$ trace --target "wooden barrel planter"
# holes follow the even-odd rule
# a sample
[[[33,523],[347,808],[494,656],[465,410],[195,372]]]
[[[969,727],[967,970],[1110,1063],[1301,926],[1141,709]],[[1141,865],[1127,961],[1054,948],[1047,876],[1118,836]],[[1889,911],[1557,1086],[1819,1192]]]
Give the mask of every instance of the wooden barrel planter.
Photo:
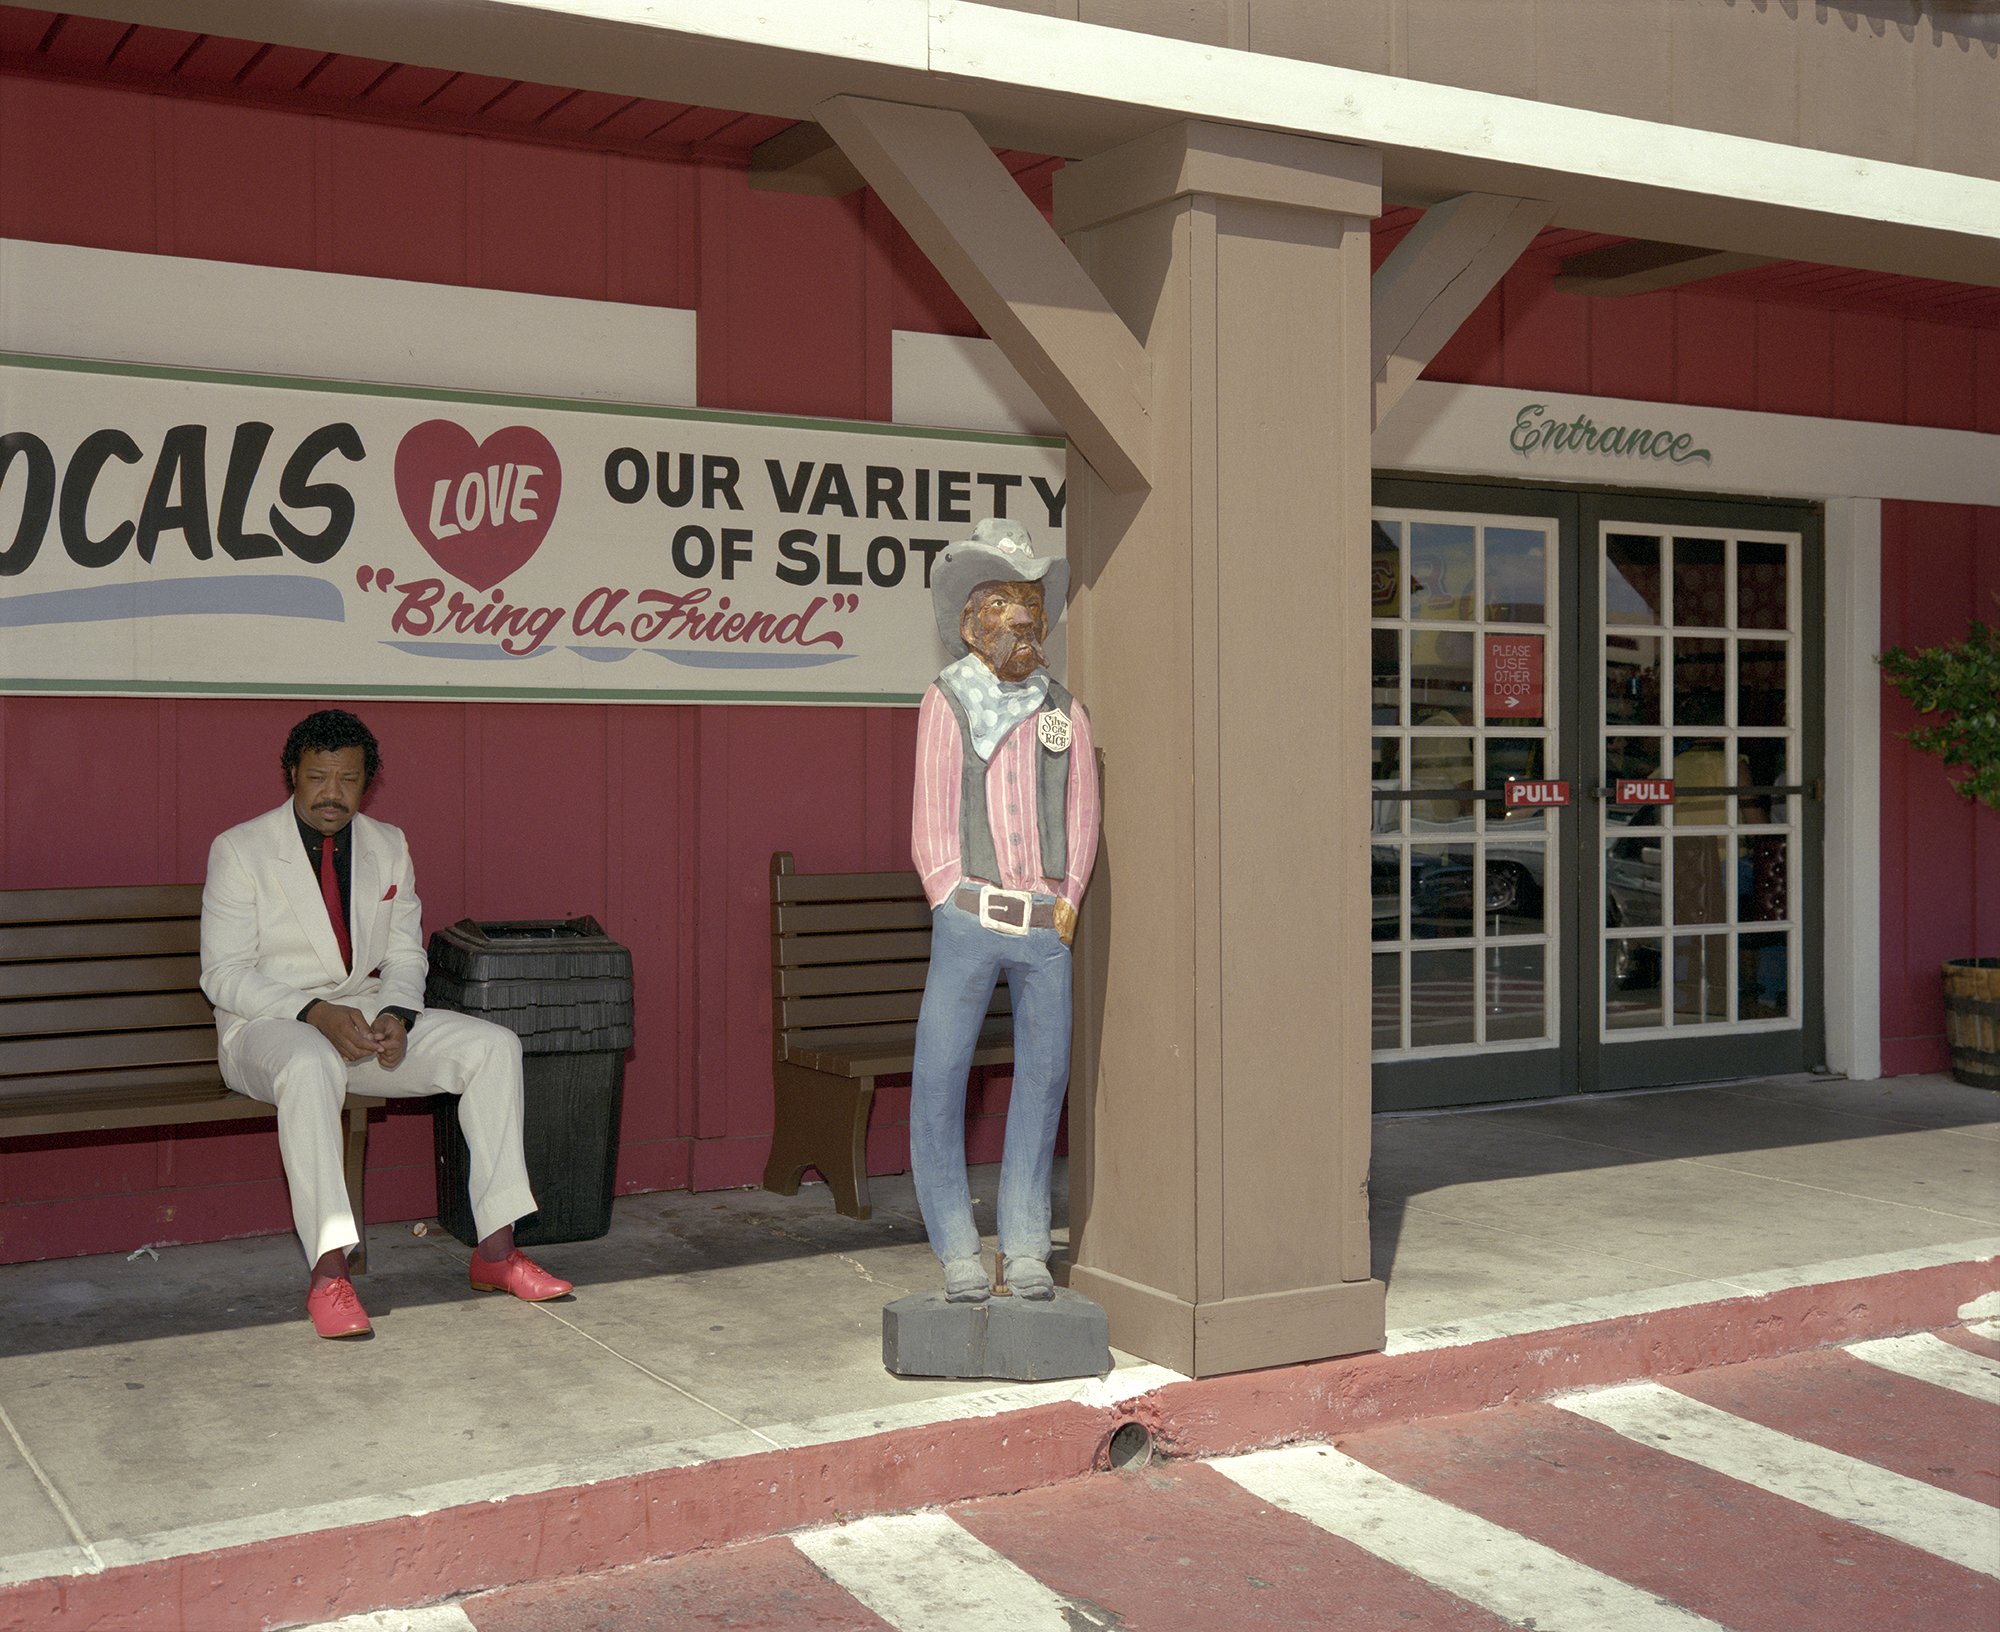
[[[2000,958],[1974,958],[1948,961],[1943,966],[1946,1026],[1954,1078],[1961,1083],[2000,1090]]]

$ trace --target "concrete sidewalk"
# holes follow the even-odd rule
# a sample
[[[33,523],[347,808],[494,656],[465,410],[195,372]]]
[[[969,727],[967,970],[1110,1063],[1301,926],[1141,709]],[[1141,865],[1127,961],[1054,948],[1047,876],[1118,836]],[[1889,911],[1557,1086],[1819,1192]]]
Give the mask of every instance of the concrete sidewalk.
[[[303,1319],[297,1245],[284,1237],[0,1268],[0,1624],[215,1627],[293,1624],[777,1531],[833,1517],[1022,1488],[1088,1471],[1113,1424],[1137,1419],[1171,1449],[1201,1454],[1329,1433],[1341,1425],[1952,1322],[1971,1299],[2000,1288],[2000,1099],[1932,1076],[1873,1083],[1796,1079],[1376,1120],[1374,1265],[1390,1286],[1388,1353],[1197,1383],[1123,1356],[1108,1380],[1020,1387],[896,1380],[880,1368],[880,1306],[937,1278],[905,1180],[876,1181],[873,1220],[842,1219],[817,1185],[788,1200],[755,1191],[628,1198],[607,1239],[537,1253],[580,1288],[574,1302],[532,1307],[472,1294],[464,1249],[439,1231],[377,1225],[362,1291],[378,1330],[371,1343],[323,1344]]]

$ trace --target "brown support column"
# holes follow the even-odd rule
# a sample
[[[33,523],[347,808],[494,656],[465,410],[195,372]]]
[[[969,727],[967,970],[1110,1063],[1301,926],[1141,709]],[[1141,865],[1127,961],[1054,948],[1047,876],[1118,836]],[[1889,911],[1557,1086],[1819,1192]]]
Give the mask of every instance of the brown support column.
[[[1057,225],[1099,289],[1144,345],[1152,370],[1151,488],[1118,494],[1072,452],[1066,544],[1075,575],[1069,643],[1071,684],[1089,708],[1106,757],[1104,850],[1083,910],[1072,1112],[1073,1285],[1107,1306],[1114,1345],[1203,1376],[1380,1347],[1384,1286],[1370,1277],[1366,1186],[1370,1129],[1367,800],[1370,375],[1369,219],[1379,211],[1379,156],[1368,150],[1287,135],[1188,122],[1065,169],[1057,178]]]

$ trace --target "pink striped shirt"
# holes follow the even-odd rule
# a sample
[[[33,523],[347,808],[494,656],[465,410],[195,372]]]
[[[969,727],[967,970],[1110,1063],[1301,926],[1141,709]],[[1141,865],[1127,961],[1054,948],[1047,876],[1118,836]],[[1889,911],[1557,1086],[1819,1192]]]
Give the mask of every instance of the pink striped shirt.
[[[989,820],[1002,876],[992,882],[1005,888],[1058,894],[1074,907],[1080,904],[1094,865],[1099,836],[1099,788],[1089,719],[1081,703],[1072,705],[1067,801],[1068,866],[1058,887],[1042,873],[1036,794],[1037,715],[1030,715],[1001,741],[989,763],[986,783]],[[951,707],[934,682],[923,696],[919,715],[912,822],[912,857],[931,905],[938,906],[962,879],[959,818],[963,764],[959,724]]]

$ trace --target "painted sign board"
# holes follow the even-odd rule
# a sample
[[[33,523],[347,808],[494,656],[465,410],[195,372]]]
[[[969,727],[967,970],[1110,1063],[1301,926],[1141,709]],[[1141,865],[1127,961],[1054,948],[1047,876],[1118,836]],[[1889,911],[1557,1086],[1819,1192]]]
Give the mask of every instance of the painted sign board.
[[[0,355],[0,691],[569,699],[915,703],[945,657],[929,607],[929,572],[939,552],[987,514],[1021,519],[1048,554],[1063,552],[1064,448],[1052,439],[159,369]]]
[[[1507,809],[1542,807],[1564,807],[1570,803],[1569,786],[1566,780],[1509,780],[1504,786],[1504,804]]]
[[[1485,639],[1485,720],[1540,720],[1543,714],[1544,637],[1538,634],[1508,635],[1487,635]]]
[[[1642,779],[1618,778],[1615,783],[1613,803],[1620,805],[1640,806],[1653,805],[1671,805],[1674,801],[1674,782],[1670,779]]]

